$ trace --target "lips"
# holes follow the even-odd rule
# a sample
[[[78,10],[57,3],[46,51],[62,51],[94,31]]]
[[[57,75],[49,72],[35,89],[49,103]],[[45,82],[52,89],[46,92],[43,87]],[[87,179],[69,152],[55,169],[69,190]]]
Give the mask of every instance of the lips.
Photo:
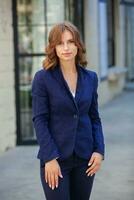
[[[71,53],[64,53],[62,54],[66,56],[71,55]]]

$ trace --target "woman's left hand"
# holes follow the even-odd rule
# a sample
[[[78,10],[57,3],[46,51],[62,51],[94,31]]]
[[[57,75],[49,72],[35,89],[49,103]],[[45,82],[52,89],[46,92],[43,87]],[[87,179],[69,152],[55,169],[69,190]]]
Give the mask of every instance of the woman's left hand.
[[[89,167],[86,171],[88,177],[90,175],[91,176],[97,172],[100,168],[103,157],[100,153],[94,152],[92,155],[90,160],[88,164]]]

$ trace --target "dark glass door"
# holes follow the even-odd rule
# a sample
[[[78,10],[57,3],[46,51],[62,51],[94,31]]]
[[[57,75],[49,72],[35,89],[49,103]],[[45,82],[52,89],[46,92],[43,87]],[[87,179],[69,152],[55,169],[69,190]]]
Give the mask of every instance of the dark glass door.
[[[27,144],[36,143],[36,138],[35,133],[33,129],[32,122],[32,112],[31,105],[32,107],[31,94],[31,83],[34,75],[37,70],[42,68],[42,62],[45,57],[44,50],[47,44],[47,40],[49,31],[54,24],[66,20],[74,21],[72,17],[72,12],[75,12],[74,6],[75,6],[74,2],[69,0],[52,0],[54,1],[46,0],[13,0],[13,21],[14,33],[15,55],[15,71],[16,105],[17,127],[17,144]]]

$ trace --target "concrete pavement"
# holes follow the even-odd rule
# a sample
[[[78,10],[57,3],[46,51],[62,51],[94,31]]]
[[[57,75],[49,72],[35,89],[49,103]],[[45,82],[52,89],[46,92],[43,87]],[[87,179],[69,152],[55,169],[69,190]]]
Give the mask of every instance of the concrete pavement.
[[[101,170],[97,175],[92,194],[92,200],[134,200],[134,91],[128,92],[125,91],[119,96],[101,109],[103,124],[105,134],[106,148],[106,153],[105,160],[103,163]]]
[[[122,94],[100,109],[100,114],[101,114],[105,138],[106,147],[106,151],[105,160],[102,165],[101,169],[96,175],[92,193],[91,200],[134,200],[134,91],[124,91]],[[37,146],[22,146],[9,150],[0,156],[0,200],[45,200],[43,192],[40,181],[39,170],[39,160],[36,159],[36,155],[38,150]]]

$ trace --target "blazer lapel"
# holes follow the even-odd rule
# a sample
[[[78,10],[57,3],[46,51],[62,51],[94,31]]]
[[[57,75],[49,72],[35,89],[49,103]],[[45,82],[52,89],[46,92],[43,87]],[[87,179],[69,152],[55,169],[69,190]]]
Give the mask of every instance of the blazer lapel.
[[[57,66],[55,66],[52,70],[53,75],[55,78],[60,84],[67,92],[70,97],[73,101],[74,105],[75,105],[77,110],[78,110],[78,103],[82,94],[82,92],[84,88],[83,89],[84,78],[84,74],[82,72],[81,66],[79,65],[77,65],[78,77],[77,81],[76,90],[75,99],[72,94],[73,93],[71,93],[68,85],[65,79],[64,78],[64,77],[60,68],[58,64]]]

